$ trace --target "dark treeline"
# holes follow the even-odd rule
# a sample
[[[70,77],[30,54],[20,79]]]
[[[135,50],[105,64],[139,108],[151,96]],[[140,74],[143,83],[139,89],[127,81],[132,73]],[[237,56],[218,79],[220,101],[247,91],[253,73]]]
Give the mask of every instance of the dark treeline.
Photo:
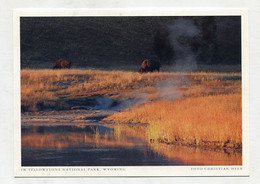
[[[141,61],[146,58],[154,59],[160,61],[163,65],[177,63],[179,64],[193,62],[197,64],[206,64],[210,65],[221,64],[241,64],[241,20],[240,16],[192,16],[187,17],[21,17],[21,68],[51,68],[57,59],[66,59],[72,61],[72,67],[89,67],[128,65],[140,65]]]

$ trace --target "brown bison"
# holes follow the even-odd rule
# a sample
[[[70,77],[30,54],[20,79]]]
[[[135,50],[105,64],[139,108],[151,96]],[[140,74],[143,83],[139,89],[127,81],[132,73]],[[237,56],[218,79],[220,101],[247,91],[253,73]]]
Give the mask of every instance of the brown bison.
[[[71,62],[67,60],[61,59],[55,61],[55,67],[54,65],[53,69],[69,69],[71,65]]]
[[[143,60],[143,61],[139,70],[137,71],[140,73],[142,73],[153,72],[157,70],[159,73],[161,65],[159,62],[148,59],[147,59]]]

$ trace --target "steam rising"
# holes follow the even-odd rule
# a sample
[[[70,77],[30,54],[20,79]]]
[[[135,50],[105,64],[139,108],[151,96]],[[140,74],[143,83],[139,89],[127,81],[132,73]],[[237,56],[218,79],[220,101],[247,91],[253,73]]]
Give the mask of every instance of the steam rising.
[[[163,41],[168,42],[163,44],[160,42],[164,47],[168,43],[170,43],[170,47],[174,55],[172,63],[174,63],[169,67],[171,71],[179,71],[190,72],[194,71],[197,67],[197,63],[196,58],[197,54],[193,50],[193,41],[200,38],[201,30],[194,24],[193,20],[181,18],[176,20],[172,23],[167,25],[166,29],[168,33],[167,36],[167,40]],[[114,106],[111,98],[106,97],[97,99],[97,104],[96,108],[100,109],[100,108],[104,109],[119,110],[123,110],[127,108],[130,108],[136,105],[141,105],[149,102],[148,94],[139,92],[137,92],[134,98],[130,98],[121,102]],[[177,83],[170,79],[160,83],[155,86],[156,90],[155,96],[157,97],[153,101],[165,100],[169,101],[173,101],[180,97],[179,93],[176,89],[176,84]],[[167,54],[167,51],[160,50],[162,53]],[[188,80],[187,80],[184,79],[187,84]]]
[[[148,94],[142,93],[136,93],[136,96],[132,98],[127,99],[119,102],[109,97],[105,96],[96,96],[95,99],[96,104],[93,108],[93,109],[98,110],[102,109],[105,110],[111,110],[118,111],[126,109],[136,105],[141,105],[147,102],[148,102],[148,100],[146,96]]]
[[[176,100],[179,96],[179,95],[178,91],[177,91],[174,83],[172,82],[166,82],[168,83],[163,83],[158,85],[156,89],[157,89],[156,96],[157,96],[156,100],[165,100],[172,101]]]
[[[195,25],[193,21],[189,19],[190,20],[184,19],[183,18],[175,21],[174,23],[167,26],[170,34],[169,37],[169,42],[171,43],[173,50],[175,54],[175,58],[173,68],[178,71],[194,71],[197,67],[196,55],[192,49],[192,42],[195,38],[199,36],[201,32],[199,28]]]

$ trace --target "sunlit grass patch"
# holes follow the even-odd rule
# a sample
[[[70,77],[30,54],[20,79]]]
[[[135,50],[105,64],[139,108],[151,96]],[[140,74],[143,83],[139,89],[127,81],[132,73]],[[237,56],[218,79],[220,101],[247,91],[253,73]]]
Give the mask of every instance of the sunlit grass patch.
[[[238,148],[242,146],[242,127],[241,113],[242,109],[241,102],[241,73],[208,73],[204,72],[190,73],[169,73],[165,72],[155,73],[140,74],[136,72],[114,71],[88,70],[72,70],[21,70],[21,99],[22,107],[27,111],[37,111],[46,109],[69,109],[70,107],[65,99],[75,99],[80,96],[85,97],[93,95],[109,96],[116,99],[122,103],[130,103],[125,111],[116,113],[104,120],[123,122],[144,123],[149,123],[147,135],[149,139],[159,140],[165,142],[174,142],[178,141],[187,144],[194,144],[198,145],[209,144],[215,144],[218,146],[229,146]],[[137,102],[142,99],[142,103]]]
[[[196,97],[173,101],[159,101],[151,103],[114,114],[104,120],[111,121],[126,122],[145,123],[149,123],[148,133],[149,139],[159,140],[170,143],[179,142],[186,144],[206,145],[213,144],[220,147],[227,146],[241,148],[242,144],[242,115],[241,94],[230,94],[228,95],[217,95],[202,97]]]

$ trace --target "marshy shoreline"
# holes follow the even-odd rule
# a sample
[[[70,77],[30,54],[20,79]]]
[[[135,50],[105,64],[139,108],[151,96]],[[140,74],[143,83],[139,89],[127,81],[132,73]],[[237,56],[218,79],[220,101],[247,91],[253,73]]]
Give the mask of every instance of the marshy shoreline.
[[[41,132],[41,140],[37,137],[24,134],[25,137],[22,140],[22,145],[26,147],[40,148],[51,149],[49,148],[62,149],[66,148],[66,142],[71,142],[70,139],[73,139],[72,144],[82,144],[82,139],[86,139],[86,134],[80,133],[83,132],[90,131],[85,127],[107,127],[107,130],[103,133],[95,128],[91,128],[95,133],[92,135],[99,140],[93,140],[92,136],[87,138],[95,142],[96,147],[100,147],[105,146],[101,143],[112,145],[115,144],[118,146],[124,147],[126,143],[125,142],[127,138],[123,135],[131,135],[141,140],[147,144],[153,152],[159,155],[164,155],[170,158],[175,155],[176,150],[180,150],[184,155],[189,154],[190,160],[185,157],[183,158],[178,154],[179,157],[190,164],[198,165],[203,164],[199,162],[194,163],[194,159],[202,158],[209,155],[215,156],[220,160],[223,165],[227,164],[238,165],[242,162],[239,161],[242,155],[242,147],[237,148],[232,146],[223,146],[222,143],[211,142],[207,142],[204,144],[198,144],[183,140],[176,140],[171,142],[166,138],[153,139],[148,137],[149,123],[132,123],[134,122],[123,123],[107,121],[102,121],[102,117],[107,117],[117,112],[116,111],[98,110],[82,110],[53,111],[39,112],[32,112],[22,113],[22,129],[34,128],[41,127],[36,130]],[[59,132],[65,127],[72,127],[72,130],[77,131],[76,137],[81,140],[75,140],[73,138],[66,138],[66,141],[61,138],[69,134],[71,137],[71,133],[59,134]],[[41,129],[57,129],[57,133],[53,132],[53,136],[58,137],[58,140],[48,138],[51,134]],[[113,138],[109,138],[112,130],[114,136],[119,136],[118,140],[114,140]],[[211,161],[216,165],[215,163],[219,164],[216,159]],[[65,148],[59,146],[65,144]],[[210,163],[212,162],[206,161],[204,163]],[[238,156],[239,160],[235,160]],[[28,141],[28,136],[31,137]],[[225,163],[222,159],[226,160]]]
[[[150,145],[156,144],[163,145],[170,145],[199,148],[199,149],[224,152],[227,154],[242,154],[242,118],[241,73],[209,73],[205,72],[185,73],[168,73],[168,72],[141,74],[135,72],[115,71],[83,70],[61,70],[57,71],[49,70],[21,70],[21,84],[22,126],[32,126],[37,125],[54,126],[61,125],[82,126],[90,124],[102,124],[111,126],[115,129],[119,127],[128,127],[127,130],[131,132],[140,127],[144,127],[141,137]]]

